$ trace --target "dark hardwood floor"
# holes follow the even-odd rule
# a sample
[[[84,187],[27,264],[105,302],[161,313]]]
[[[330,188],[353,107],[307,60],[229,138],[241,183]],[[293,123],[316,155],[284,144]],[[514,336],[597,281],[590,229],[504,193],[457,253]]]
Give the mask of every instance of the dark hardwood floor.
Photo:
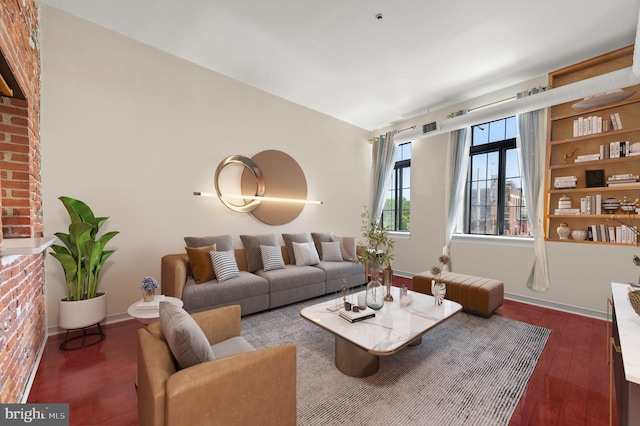
[[[609,425],[609,372],[607,346],[607,322],[512,301],[506,301],[495,314],[548,328],[552,333],[510,422],[512,426],[535,425]],[[99,344],[76,351],[63,351],[58,348],[65,335],[54,335],[49,338],[28,399],[31,403],[70,403],[70,425],[137,425],[136,391],[134,385],[136,374],[136,348],[137,330],[143,325],[133,320],[103,326],[107,338]],[[405,282],[410,288],[410,280],[394,279],[394,284]],[[613,424],[618,424],[614,409]]]

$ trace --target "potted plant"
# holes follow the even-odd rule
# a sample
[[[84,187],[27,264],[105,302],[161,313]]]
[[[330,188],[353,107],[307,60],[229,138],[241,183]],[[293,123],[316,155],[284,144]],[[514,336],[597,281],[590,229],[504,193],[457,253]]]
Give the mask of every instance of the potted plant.
[[[385,288],[380,283],[379,272],[384,267],[389,268],[394,258],[393,252],[394,246],[394,240],[389,237],[386,229],[378,222],[370,222],[368,209],[366,207],[361,215],[362,220],[362,224],[361,228],[362,236],[365,240],[365,249],[360,252],[358,256],[358,260],[364,263],[367,271],[371,274],[371,280],[367,286],[367,305],[374,309],[379,309],[383,306],[384,300],[393,301],[390,291],[391,280],[386,281],[386,296],[384,293]]]
[[[119,231],[108,232],[98,237],[100,229],[109,217],[96,217],[90,207],[82,201],[68,197],[63,196],[59,198],[68,212],[70,220],[68,233],[59,232],[54,234],[64,245],[52,245],[50,254],[59,261],[65,274],[66,292],[66,297],[60,300],[59,307],[59,326],[68,330],[83,328],[100,323],[106,316],[106,292],[98,292],[100,273],[105,262],[116,250],[105,250],[106,245]]]

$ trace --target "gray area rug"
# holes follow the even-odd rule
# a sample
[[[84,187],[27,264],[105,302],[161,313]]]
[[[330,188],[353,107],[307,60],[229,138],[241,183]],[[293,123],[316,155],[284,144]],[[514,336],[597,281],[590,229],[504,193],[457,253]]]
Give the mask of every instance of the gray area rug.
[[[299,312],[302,307],[318,303],[327,298],[320,298],[246,317],[242,319],[243,336],[257,349],[291,342],[297,344],[297,425],[507,425],[532,373],[551,330],[496,316],[487,319],[460,312],[426,334],[419,346],[408,347],[393,355],[381,358],[379,372],[367,378],[354,378],[341,374],[334,365],[334,336],[300,317]]]

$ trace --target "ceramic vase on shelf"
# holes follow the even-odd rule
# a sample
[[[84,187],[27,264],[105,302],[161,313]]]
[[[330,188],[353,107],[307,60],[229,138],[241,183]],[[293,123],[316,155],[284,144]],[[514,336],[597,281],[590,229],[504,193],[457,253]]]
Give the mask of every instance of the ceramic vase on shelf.
[[[568,239],[568,238],[571,233],[571,229],[567,224],[563,222],[557,227],[557,231],[559,238],[560,239],[564,240]]]
[[[143,301],[146,302],[152,302],[154,299],[154,294],[155,294],[154,290],[144,290],[142,291],[143,295]]]
[[[437,305],[441,305],[443,300],[444,300],[446,293],[446,284],[442,282],[439,283],[434,280],[432,280],[431,287],[431,291],[433,296],[435,300],[435,304]]]
[[[367,284],[366,291],[366,303],[368,307],[372,309],[377,310],[381,309],[384,304],[384,298],[386,293],[385,288],[380,281],[378,268],[372,268],[372,272],[371,281]]]

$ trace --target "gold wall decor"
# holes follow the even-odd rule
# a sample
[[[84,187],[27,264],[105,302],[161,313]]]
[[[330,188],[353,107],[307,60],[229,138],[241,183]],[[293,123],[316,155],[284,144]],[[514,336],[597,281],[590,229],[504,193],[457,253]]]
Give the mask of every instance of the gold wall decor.
[[[281,225],[293,221],[304,209],[305,204],[321,204],[320,201],[307,200],[307,183],[303,172],[298,163],[290,156],[283,152],[275,150],[267,150],[259,153],[250,158],[240,155],[233,155],[226,158],[219,164],[216,170],[214,183],[217,195],[225,206],[234,211],[250,213],[259,220],[270,225]],[[241,178],[239,194],[226,193],[220,189],[219,179],[222,172],[228,165],[239,165],[243,167]],[[193,195],[213,195],[195,191]]]

